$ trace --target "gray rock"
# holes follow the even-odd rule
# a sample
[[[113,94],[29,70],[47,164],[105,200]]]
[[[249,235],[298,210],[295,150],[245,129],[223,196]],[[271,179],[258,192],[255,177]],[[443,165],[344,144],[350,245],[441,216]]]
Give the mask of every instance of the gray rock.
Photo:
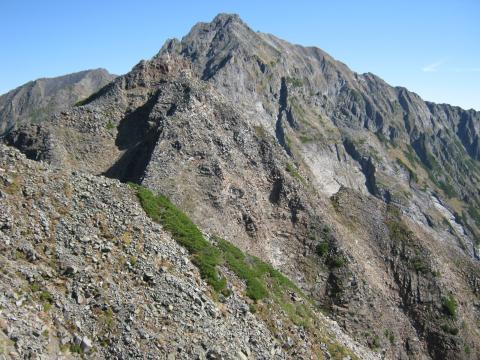
[[[85,335],[82,339],[81,344],[80,343],[81,348],[84,352],[88,352],[92,349],[93,345],[91,340],[87,337]]]

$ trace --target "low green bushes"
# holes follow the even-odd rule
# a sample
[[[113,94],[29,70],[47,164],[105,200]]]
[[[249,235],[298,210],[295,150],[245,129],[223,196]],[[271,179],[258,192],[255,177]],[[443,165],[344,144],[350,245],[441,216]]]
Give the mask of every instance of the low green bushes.
[[[165,229],[171,233],[173,238],[181,245],[185,247],[192,255],[194,264],[199,268],[201,276],[217,291],[223,291],[226,286],[226,280],[219,277],[216,267],[222,262],[219,250],[208,242],[194,223],[166,197],[162,195],[155,195],[149,190],[141,186],[133,185],[137,191],[137,195],[144,210],[153,220],[162,224]]]
[[[442,298],[442,306],[444,310],[449,316],[456,317],[457,309],[458,305],[455,299],[451,293],[448,297],[446,297]]]

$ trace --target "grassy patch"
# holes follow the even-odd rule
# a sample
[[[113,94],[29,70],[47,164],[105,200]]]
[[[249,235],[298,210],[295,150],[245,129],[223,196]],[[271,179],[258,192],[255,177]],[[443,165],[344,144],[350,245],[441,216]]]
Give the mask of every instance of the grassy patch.
[[[217,270],[217,265],[224,264],[240,278],[246,281],[247,289],[247,296],[254,300],[259,300],[268,296],[266,285],[267,281],[277,287],[282,286],[294,287],[292,283],[270,265],[257,258],[244,254],[241,250],[225,240],[217,238],[217,246],[208,242],[197,227],[182,211],[177,208],[163,195],[155,195],[146,188],[134,185],[143,208],[152,219],[162,224],[172,235],[175,240],[192,254],[192,261],[199,269],[202,277],[218,292],[226,291],[226,279],[220,277]]]
[[[230,243],[222,239],[218,239],[218,245],[228,266],[235,274],[246,282],[247,290],[247,296],[254,300],[259,300],[265,298],[268,293],[264,285],[262,284],[261,273],[258,268],[247,263],[247,259],[243,252]]]
[[[306,182],[306,181],[295,168],[293,164],[289,163],[287,163],[285,170],[289,173],[295,178],[299,180],[304,183]]]
[[[175,240],[192,254],[194,264],[198,267],[203,278],[217,291],[223,291],[226,287],[226,280],[218,276],[217,265],[224,264],[240,278],[246,282],[247,290],[247,296],[254,300],[259,300],[271,295],[280,293],[287,288],[298,290],[292,282],[269,264],[255,257],[244,253],[234,245],[223,239],[215,237],[216,245],[209,243],[196,226],[184,213],[177,208],[163,195],[155,195],[146,188],[137,185],[133,185],[137,191],[137,195],[146,213],[154,220],[162,224],[172,235]]]
[[[286,83],[293,86],[294,87],[302,87],[303,85],[303,80],[298,78],[292,77],[287,77],[286,79]]]
[[[80,345],[78,344],[71,343],[69,347],[70,352],[73,353],[79,354],[83,354],[83,351]]]
[[[271,296],[276,293],[283,293],[285,288],[296,289],[295,285],[287,278],[269,264],[256,257],[245,254],[238,248],[226,240],[216,237],[219,249],[227,267],[232,271],[240,278],[245,280],[247,288],[246,295],[254,300],[259,300]]]
[[[113,122],[109,121],[108,121],[106,125],[106,129],[109,130],[111,130],[115,128],[115,124]]]
[[[112,330],[114,326],[115,319],[114,318],[114,314],[111,308],[109,307],[108,307],[100,313],[99,318],[98,316],[99,323],[103,325],[103,327],[109,330]]]
[[[142,206],[147,214],[155,221],[161,223],[165,229],[169,231],[177,242],[188,250],[193,257],[192,261],[199,268],[201,276],[217,291],[221,291],[225,289],[227,281],[219,276],[216,268],[221,262],[220,254],[219,250],[208,242],[204,237],[196,225],[180,210],[172,204],[168,198],[162,195],[155,195],[146,188],[136,185],[131,185],[136,188],[138,197]]]
[[[131,266],[135,266],[137,262],[138,261],[136,256],[132,255],[129,258],[129,262]]]

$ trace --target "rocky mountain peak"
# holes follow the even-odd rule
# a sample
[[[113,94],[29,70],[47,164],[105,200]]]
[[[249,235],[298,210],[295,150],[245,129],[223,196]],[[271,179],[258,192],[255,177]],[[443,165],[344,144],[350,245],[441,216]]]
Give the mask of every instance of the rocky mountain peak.
[[[248,25],[243,22],[243,21],[238,14],[234,13],[220,13],[212,20],[211,24],[215,24],[217,28],[218,27],[224,28],[225,27],[229,24],[234,23],[240,24],[248,28]]]
[[[200,22],[193,26],[190,32],[182,39],[192,39],[196,37],[199,37],[203,34],[209,33],[213,33],[214,35],[219,34],[219,36],[224,36],[228,34],[233,35],[239,35],[247,33],[254,33],[247,24],[243,22],[243,21],[238,14],[219,13],[211,22]]]
[[[479,112],[425,102],[416,94],[399,87],[393,87],[373,74],[357,74],[318,48],[293,45],[272,35],[254,32],[235,15],[220,14],[210,23],[198,23],[182,40],[169,40],[152,60],[142,61],[87,100],[40,123],[20,126],[4,140],[33,159],[43,160],[62,168],[133,182],[169,197],[174,204],[190,216],[204,233],[226,239],[245,252],[271,262],[319,306],[324,307],[346,332],[387,359],[475,359],[480,353],[478,337],[480,278],[480,217]],[[289,358],[310,357],[317,349],[302,349],[300,353],[287,345]],[[298,317],[303,308],[289,305],[281,310]],[[249,272],[242,272],[247,287],[254,283]],[[234,264],[244,258],[235,249]],[[280,294],[279,298],[292,300],[292,294]],[[303,321],[300,331],[312,331]]]

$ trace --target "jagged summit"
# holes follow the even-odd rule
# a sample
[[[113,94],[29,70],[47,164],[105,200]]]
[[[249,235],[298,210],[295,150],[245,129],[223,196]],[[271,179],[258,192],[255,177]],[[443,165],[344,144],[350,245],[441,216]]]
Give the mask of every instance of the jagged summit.
[[[193,26],[190,31],[183,39],[190,37],[194,34],[198,34],[200,32],[208,32],[212,31],[223,34],[228,32],[233,33],[238,33],[253,32],[247,24],[242,20],[238,14],[220,13],[210,22],[200,22]]]
[[[218,13],[212,21],[211,24],[215,24],[218,27],[224,27],[230,23],[238,23],[248,28],[248,25],[244,23],[239,14],[233,13]]]

